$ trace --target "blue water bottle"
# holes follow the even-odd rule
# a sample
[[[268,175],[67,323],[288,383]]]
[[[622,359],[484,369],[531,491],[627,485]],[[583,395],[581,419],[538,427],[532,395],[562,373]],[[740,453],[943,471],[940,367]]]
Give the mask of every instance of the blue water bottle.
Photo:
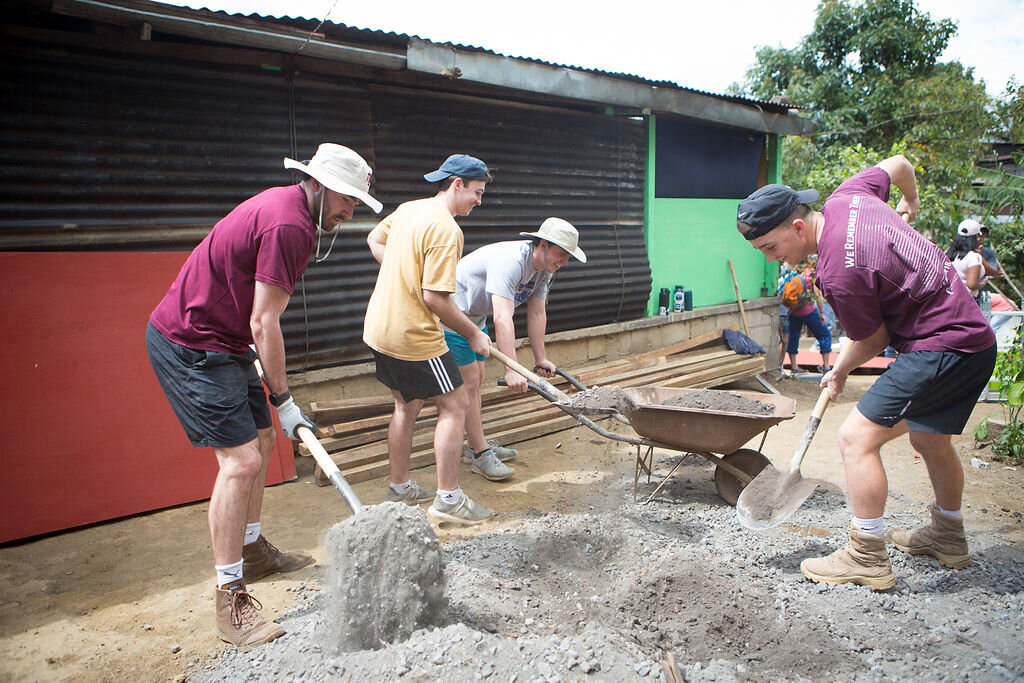
[[[674,292],[673,299],[673,312],[681,312],[684,310],[685,302],[685,292],[683,286],[677,285]]]

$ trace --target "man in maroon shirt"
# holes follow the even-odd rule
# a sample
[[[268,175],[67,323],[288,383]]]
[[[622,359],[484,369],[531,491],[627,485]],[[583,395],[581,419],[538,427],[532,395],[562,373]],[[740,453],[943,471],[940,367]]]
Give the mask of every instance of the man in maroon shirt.
[[[280,552],[262,536],[260,518],[265,478],[276,439],[266,397],[253,363],[258,356],[284,433],[295,440],[298,426],[314,427],[289,394],[285,371],[285,348],[279,321],[296,283],[307,267],[318,233],[335,231],[361,201],[378,213],[382,207],[369,193],[371,169],[357,153],[340,145],[324,143],[308,163],[285,158],[284,165],[304,175],[297,185],[271,188],[243,202],[218,223],[189,256],[168,292],[151,315],[146,335],[147,350],[156,375],[188,438],[198,447],[212,447],[220,465],[208,508],[211,543],[217,573],[216,610],[219,637],[242,648],[270,641],[285,633],[278,624],[263,620],[245,585],[268,574],[299,569],[313,561],[311,554],[301,551]]]
[[[912,531],[891,529],[887,539],[905,553],[934,555],[944,566],[960,569],[971,563],[960,510],[964,476],[960,460],[951,443],[951,435],[962,433],[980,393],[991,376],[995,359],[995,338],[983,315],[942,251],[906,224],[917,216],[920,203],[913,166],[899,154],[846,180],[826,201],[820,213],[808,206],[820,197],[816,190],[795,191],[782,185],[763,186],[738,205],[738,230],[769,259],[794,264],[814,252],[818,255],[817,282],[852,342],[821,382],[833,400],[841,393],[850,372],[891,345],[901,355],[864,395],[839,429],[839,440],[853,511],[849,544],[826,557],[805,559],[800,571],[813,582],[856,583],[879,590],[892,587],[896,579],[888,558],[883,518],[888,486],[879,451],[883,444],[909,431],[910,442],[925,461],[936,499],[929,508],[932,523]],[[890,183],[903,193],[895,211],[888,204]]]

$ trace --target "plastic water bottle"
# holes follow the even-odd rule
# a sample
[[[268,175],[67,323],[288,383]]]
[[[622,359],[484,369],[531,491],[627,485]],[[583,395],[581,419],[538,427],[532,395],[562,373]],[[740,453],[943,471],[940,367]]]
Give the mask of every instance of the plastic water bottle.
[[[670,289],[666,288],[661,288],[659,295],[659,315],[665,316],[668,315],[671,297]]]
[[[673,297],[673,312],[681,312],[684,310],[685,302],[685,293],[684,288],[680,285],[676,285]]]

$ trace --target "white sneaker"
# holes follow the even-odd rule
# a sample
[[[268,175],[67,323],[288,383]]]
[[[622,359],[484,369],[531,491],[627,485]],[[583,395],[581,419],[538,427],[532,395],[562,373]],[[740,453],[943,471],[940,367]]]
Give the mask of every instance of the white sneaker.
[[[493,516],[493,510],[475,503],[463,492],[455,503],[445,503],[440,495],[436,495],[432,504],[426,512],[427,516],[440,522],[450,522],[470,526],[479,524]]]
[[[387,488],[386,501],[391,502],[400,502],[412,505],[417,505],[432,500],[435,495],[434,491],[423,487],[412,481],[409,489],[403,493],[398,493],[389,485]]]
[[[494,481],[501,481],[513,475],[515,470],[502,463],[494,453],[493,450],[489,450],[482,455],[473,457],[471,467],[472,471],[477,473],[489,480]]]
[[[487,445],[501,462],[506,462],[515,458],[517,454],[517,449],[505,447],[500,445],[495,440],[487,440]],[[471,446],[465,445],[463,449],[463,460],[468,464],[472,463],[473,458],[475,454]]]

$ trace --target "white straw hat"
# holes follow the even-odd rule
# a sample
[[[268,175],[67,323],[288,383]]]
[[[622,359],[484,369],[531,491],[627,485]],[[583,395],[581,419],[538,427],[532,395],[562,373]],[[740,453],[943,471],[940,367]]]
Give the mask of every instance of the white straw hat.
[[[561,247],[581,262],[586,263],[587,259],[586,255],[578,246],[578,230],[567,221],[556,217],[549,217],[542,224],[537,232],[521,232],[520,235],[524,236],[540,238]]]
[[[369,194],[369,188],[372,177],[372,170],[362,157],[354,151],[344,146],[332,143],[322,143],[310,161],[304,163],[285,157],[284,164],[285,169],[298,170],[310,176],[332,191],[359,199],[376,213],[382,211],[382,204]]]

